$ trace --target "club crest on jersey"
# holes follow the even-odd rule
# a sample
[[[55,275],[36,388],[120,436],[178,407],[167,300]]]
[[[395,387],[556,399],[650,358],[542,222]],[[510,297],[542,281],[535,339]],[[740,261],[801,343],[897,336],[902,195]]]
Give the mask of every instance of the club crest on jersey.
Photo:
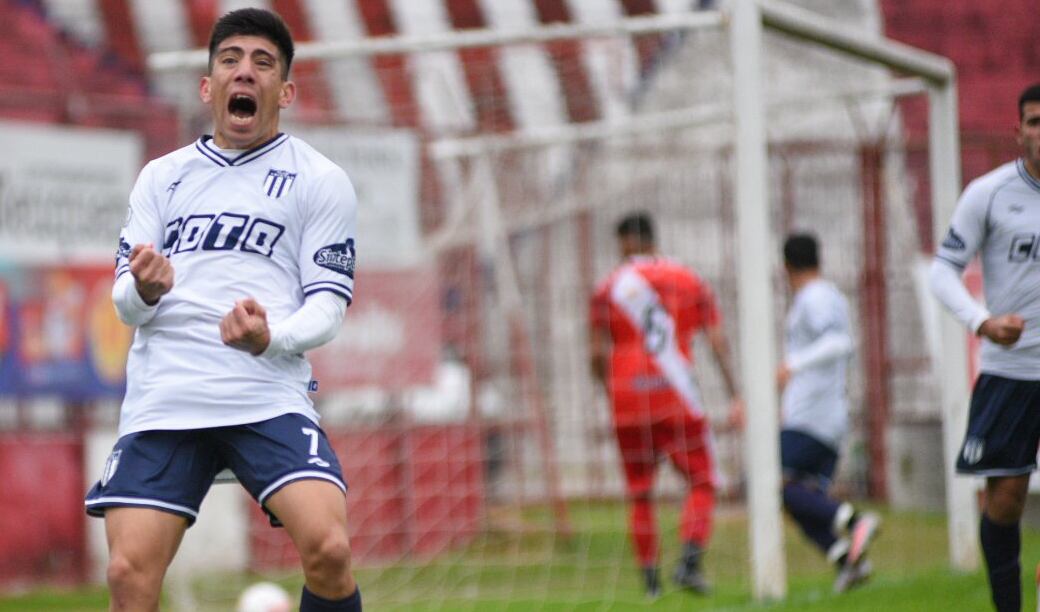
[[[355,256],[354,239],[347,239],[345,243],[339,243],[325,246],[316,251],[313,258],[314,263],[321,267],[346,275],[351,278],[354,279]]]
[[[115,474],[118,468],[122,451],[123,450],[116,450],[111,453],[106,462],[100,482],[101,486],[106,486]]]
[[[295,180],[297,174],[282,170],[270,169],[264,181],[263,189],[268,197],[275,198],[279,198],[284,194],[289,192]]]
[[[953,250],[964,250],[966,247],[965,243],[962,237],[957,234],[955,230],[951,227],[942,243],[942,247]]]

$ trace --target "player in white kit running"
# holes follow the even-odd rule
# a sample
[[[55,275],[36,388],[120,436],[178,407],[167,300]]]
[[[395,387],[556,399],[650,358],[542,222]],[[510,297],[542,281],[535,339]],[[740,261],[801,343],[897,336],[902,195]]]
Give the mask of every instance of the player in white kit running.
[[[127,366],[127,389],[121,411],[119,437],[102,476],[86,497],[87,513],[105,518],[110,557],[107,573],[112,610],[157,610],[164,574],[217,472],[229,468],[275,523],[285,527],[300,553],[305,579],[300,610],[361,610],[360,593],[351,572],[345,501],[346,482],[308,396],[311,368],[302,353],[334,338],[352,298],[355,254],[356,196],[345,172],[302,141],[279,131],[279,112],[294,102],[296,86],[288,77],[293,55],[292,37],[280,17],[266,10],[244,9],[226,14],[215,24],[209,44],[209,72],[200,82],[200,97],[211,109],[214,133],[150,163],[139,174],[119,241],[113,299],[122,321],[137,327]]]
[[[851,504],[833,499],[828,491],[848,427],[847,370],[853,347],[848,301],[835,285],[821,277],[817,240],[810,234],[795,234],[788,237],[783,248],[786,276],[793,295],[785,323],[784,358],[777,371],[778,385],[782,391],[781,458],[784,479],[783,490],[784,507],[806,535],[839,571],[834,584],[835,592],[843,592],[863,582],[872,572],[866,553],[877,532],[880,521],[875,513],[857,513]]]
[[[980,538],[987,565],[992,598],[997,611],[1021,610],[1020,526],[1030,475],[1035,468],[1040,429],[1040,227],[1040,84],[1025,88],[1018,101],[1019,119],[1017,138],[1022,156],[972,181],[961,195],[943,243],[938,249],[929,274],[933,293],[969,330],[982,337],[980,374],[972,393],[967,432],[957,462],[957,472],[986,476],[985,506],[980,522]],[[981,259],[985,306],[974,300],[963,284],[961,274],[977,253]]]

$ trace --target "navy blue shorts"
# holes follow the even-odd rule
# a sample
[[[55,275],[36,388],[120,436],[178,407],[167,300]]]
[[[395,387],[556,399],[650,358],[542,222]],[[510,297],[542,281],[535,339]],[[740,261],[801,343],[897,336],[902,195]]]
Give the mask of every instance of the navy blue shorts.
[[[1036,458],[1040,436],[1040,381],[1017,380],[989,374],[981,374],[972,393],[967,432],[957,460],[956,470],[960,473],[988,476],[1012,476],[1028,474],[1036,468]]]
[[[829,486],[835,470],[838,456],[835,450],[811,435],[798,430],[782,430],[780,436],[781,462],[784,478],[788,480],[803,481],[815,481],[816,485],[825,490]]]
[[[302,414],[287,414],[268,420],[250,424],[190,430],[157,430],[128,434],[118,440],[107,462],[100,481],[88,492],[85,503],[87,514],[102,517],[106,508],[120,506],[148,507],[184,516],[191,525],[196,519],[200,505],[218,473],[227,467],[268,514],[273,525],[279,525],[278,520],[263,506],[269,497],[290,482],[306,479],[320,479],[330,481],[345,492],[346,486],[338,460],[321,428]]]

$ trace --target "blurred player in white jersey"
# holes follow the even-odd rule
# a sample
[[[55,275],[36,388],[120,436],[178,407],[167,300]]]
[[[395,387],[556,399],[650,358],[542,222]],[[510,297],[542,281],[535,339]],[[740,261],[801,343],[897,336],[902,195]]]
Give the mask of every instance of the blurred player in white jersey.
[[[783,248],[786,275],[793,297],[785,322],[785,351],[776,376],[782,393],[781,458],[784,479],[783,492],[784,507],[806,535],[839,570],[834,591],[843,592],[869,578],[871,568],[865,554],[878,530],[879,520],[874,513],[859,513],[847,502],[840,502],[829,496],[828,490],[838,459],[840,448],[848,429],[847,368],[853,349],[848,303],[844,295],[830,282],[821,277],[817,240],[811,234],[795,234],[788,237]]]
[[[980,374],[972,393],[968,426],[956,467],[959,473],[986,476],[985,504],[980,522],[980,538],[987,565],[993,603],[998,611],[1021,610],[1020,526],[1030,475],[1035,468],[1040,428],[1040,83],[1023,90],[1018,102],[1017,141],[1021,148],[1021,158],[1003,165],[971,182],[961,195],[943,243],[938,249],[930,271],[930,284],[937,298],[972,332],[982,337]],[[963,284],[961,274],[977,253],[981,258],[985,306],[974,300]]]
[[[139,175],[119,242],[113,298],[121,320],[137,328],[127,367],[127,389],[121,412],[119,438],[98,482],[86,496],[87,513],[105,518],[110,558],[107,573],[112,610],[157,610],[163,577],[216,474],[228,467],[277,525],[285,526],[301,557],[305,580],[300,610],[361,610],[360,593],[351,572],[343,475],[308,396],[311,368],[302,353],[333,339],[353,296],[356,196],[346,173],[302,141],[278,131],[280,112],[295,100],[296,86],[288,77],[293,55],[292,37],[280,16],[265,10],[245,9],[228,13],[215,24],[209,44],[209,72],[200,82],[200,98],[212,111],[214,134],[149,163]]]

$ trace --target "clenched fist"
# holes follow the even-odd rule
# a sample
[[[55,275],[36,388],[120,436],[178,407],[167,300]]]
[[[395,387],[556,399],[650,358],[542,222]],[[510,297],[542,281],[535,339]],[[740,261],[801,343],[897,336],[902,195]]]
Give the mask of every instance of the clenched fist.
[[[153,305],[157,303],[161,296],[167,293],[172,289],[174,282],[174,269],[168,258],[157,252],[152,243],[147,244],[138,244],[134,246],[129,256],[129,263],[130,271],[135,280],[136,290],[146,304]]]
[[[220,324],[222,341],[228,346],[257,355],[263,353],[270,343],[270,330],[267,322],[265,309],[251,297],[236,301],[234,308],[225,315]]]
[[[978,334],[985,337],[998,344],[1006,346],[1010,346],[1018,341],[1024,328],[1024,320],[1020,315],[1014,314],[1006,314],[987,319],[978,329]]]

